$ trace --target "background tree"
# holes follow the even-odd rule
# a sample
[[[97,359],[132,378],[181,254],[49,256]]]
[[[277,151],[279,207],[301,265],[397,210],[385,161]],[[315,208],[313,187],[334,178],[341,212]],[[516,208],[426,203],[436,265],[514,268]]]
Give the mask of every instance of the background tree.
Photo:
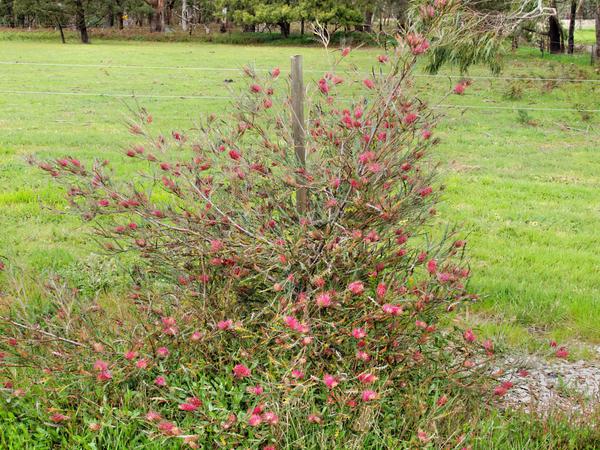
[[[74,0],[73,4],[75,11],[75,20],[76,26],[80,34],[80,38],[82,43],[86,44],[90,43],[90,41],[87,29],[85,10],[83,0]]]
[[[15,20],[13,4],[13,0],[0,0],[0,24],[5,24],[12,28],[16,27],[15,26]]]
[[[152,32],[164,32],[165,26],[165,0],[144,0],[152,9],[150,16],[150,28]]]
[[[15,25],[15,18],[21,18],[21,26],[31,26],[34,24],[41,26],[58,27],[62,42],[65,42],[63,27],[68,24],[72,14],[70,7],[71,5],[67,3],[61,3],[50,0],[16,0],[11,2],[11,13],[15,15],[11,18],[11,22]]]
[[[596,57],[600,59],[600,1],[597,1],[595,6],[596,10],[595,19],[596,41],[596,46],[595,44],[596,52]]]
[[[577,9],[577,0],[571,0],[570,5],[569,23],[568,40],[568,53],[573,55],[574,51],[574,37],[575,25]]]

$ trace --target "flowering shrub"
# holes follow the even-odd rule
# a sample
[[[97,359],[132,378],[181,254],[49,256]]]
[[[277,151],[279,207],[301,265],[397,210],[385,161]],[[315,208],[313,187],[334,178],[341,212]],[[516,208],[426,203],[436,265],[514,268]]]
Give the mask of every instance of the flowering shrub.
[[[303,166],[294,154],[287,85],[277,68],[262,77],[247,68],[248,86],[225,117],[207,116],[194,132],[173,131],[170,137],[154,133],[151,116],[143,110],[129,128],[141,143],[124,150],[123,158],[130,159],[143,174],[128,181],[113,177],[108,160],[88,165],[73,158],[39,162],[39,167],[67,186],[70,205],[92,223],[106,250],[115,254],[130,252],[140,257],[130,295],[109,308],[79,299],[75,293],[56,285],[52,290],[54,306],[43,314],[40,327],[13,321],[6,330],[3,376],[12,393],[20,384],[12,366],[24,363],[37,373],[47,419],[55,423],[96,418],[108,407],[119,408],[128,397],[145,413],[139,419],[153,436],[180,439],[191,447],[210,445],[288,446],[320,427],[345,430],[344,438],[358,446],[374,429],[385,429],[393,438],[429,442],[435,432],[435,417],[449,403],[455,407],[468,397],[464,390],[479,383],[493,354],[493,344],[482,341],[471,331],[449,329],[447,314],[472,297],[465,289],[469,271],[463,260],[464,243],[452,229],[435,240],[428,234],[439,192],[435,168],[428,158],[438,142],[434,134],[436,119],[425,103],[414,97],[411,74],[419,56],[427,53],[429,45],[424,35],[415,32],[399,39],[393,54],[376,57],[377,70],[368,75],[337,70],[350,50],[344,48],[333,69],[308,88],[311,92],[306,129],[307,164]],[[307,193],[308,208],[300,208],[296,200],[299,188]],[[462,95],[467,85],[461,83],[454,91]],[[88,400],[75,410],[82,397]]]

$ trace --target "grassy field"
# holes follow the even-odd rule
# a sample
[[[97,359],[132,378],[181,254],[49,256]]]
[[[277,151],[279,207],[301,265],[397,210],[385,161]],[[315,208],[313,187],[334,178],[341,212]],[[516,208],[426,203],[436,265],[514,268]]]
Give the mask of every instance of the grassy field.
[[[600,109],[600,79],[589,65],[588,56],[542,58],[536,50],[523,49],[508,58],[503,77],[528,77],[536,80],[476,79],[489,74],[485,68],[473,68],[474,85],[464,97],[453,96],[443,103],[466,108],[441,108],[446,117],[440,130],[443,143],[438,153],[445,172],[446,195],[441,210],[442,219],[463,224],[468,232],[474,277],[472,287],[484,299],[470,318],[487,331],[514,346],[529,341],[532,331],[543,343],[549,338],[600,343],[600,190],[600,161],[597,144],[600,140],[600,114],[586,110]],[[86,161],[96,157],[122,159],[122,149],[132,140],[123,124],[129,108],[137,102],[148,109],[164,132],[189,129],[199,114],[227,109],[227,100],[188,98],[182,96],[228,96],[225,79],[240,80],[237,69],[248,63],[261,68],[288,67],[290,54],[303,53],[307,70],[321,71],[328,67],[322,50],[314,48],[229,46],[194,43],[140,43],[97,40],[90,46],[29,41],[3,42],[0,48],[0,203],[0,254],[24,271],[25,277],[40,277],[55,270],[81,284],[88,266],[95,267],[94,248],[78,221],[51,208],[63,206],[63,195],[46,177],[26,164],[26,156],[56,157],[68,154]],[[434,101],[457,81],[444,76],[418,78],[425,97]],[[353,51],[351,60],[366,70],[374,63],[375,50]],[[110,274],[101,273],[96,287],[111,285]],[[574,78],[573,82],[551,81],[547,78]],[[119,96],[135,93],[138,100]]]
[[[575,40],[577,44],[594,45],[596,42],[595,29],[585,28],[580,29],[576,27],[575,36]]]

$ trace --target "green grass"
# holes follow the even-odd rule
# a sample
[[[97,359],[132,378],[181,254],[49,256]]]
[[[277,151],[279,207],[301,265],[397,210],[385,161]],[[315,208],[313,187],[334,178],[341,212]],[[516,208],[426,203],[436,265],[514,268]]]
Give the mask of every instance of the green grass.
[[[443,141],[438,154],[444,170],[446,188],[440,218],[461,224],[470,232],[469,245],[474,275],[471,287],[484,299],[475,310],[491,324],[486,329],[517,346],[532,329],[561,340],[569,338],[600,342],[600,233],[600,161],[598,157],[599,113],[564,111],[529,111],[519,119],[518,108],[599,109],[600,83],[575,83],[535,81],[478,80],[465,96],[446,99],[445,104],[507,109],[445,109],[446,117],[439,132]],[[238,68],[249,62],[261,68],[288,67],[290,54],[303,53],[307,70],[325,70],[328,64],[322,50],[315,48],[233,46],[193,43],[126,42],[97,40],[90,46],[30,40],[5,42],[0,47],[1,62],[55,63],[60,65],[1,65],[0,106],[0,227],[0,254],[32,276],[41,277],[50,272],[76,273],[95,249],[78,220],[51,209],[64,205],[62,192],[43,175],[26,164],[26,156],[57,157],[67,154],[83,159],[113,158],[117,172],[126,173],[121,150],[133,140],[123,123],[133,99],[92,96],[32,94],[19,96],[12,91],[144,94],[169,96],[228,95],[224,78],[232,78],[238,87],[242,78],[235,70],[222,72],[180,69],[174,67]],[[504,75],[540,78],[598,78],[588,65],[588,56],[544,56],[531,49],[522,49],[508,59]],[[150,110],[158,127],[166,132],[189,129],[201,113],[223,111],[229,103],[216,99],[140,98],[136,101]],[[434,100],[454,84],[449,78],[418,78],[424,96]],[[352,52],[352,61],[368,70],[374,62],[375,49]],[[474,68],[470,75],[490,75],[485,68]]]
[[[586,45],[595,45],[596,41],[595,29],[580,29],[576,27],[575,34],[575,41],[577,45],[585,44]]]

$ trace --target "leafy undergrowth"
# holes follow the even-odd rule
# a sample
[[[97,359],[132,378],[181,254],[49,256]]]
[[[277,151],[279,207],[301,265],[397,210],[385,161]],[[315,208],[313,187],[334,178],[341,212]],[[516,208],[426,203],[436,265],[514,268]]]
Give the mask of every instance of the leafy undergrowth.
[[[250,33],[237,31],[225,33],[213,32],[209,34],[198,32],[192,35],[179,31],[164,33],[154,33],[145,28],[134,28],[121,30],[105,28],[93,28],[89,30],[92,42],[96,40],[110,41],[167,42],[191,42],[239,45],[304,46],[316,46],[321,44],[310,32],[304,35],[296,34],[285,37],[279,33],[257,32]],[[0,28],[0,41],[60,41],[60,35],[57,30],[49,29],[18,30],[7,28]],[[338,44],[342,42],[355,45],[363,44],[368,45],[377,45],[376,39],[372,34],[360,32],[337,32],[331,34],[331,44]],[[67,43],[79,43],[80,39],[78,32],[66,29],[65,36]]]
[[[471,409],[467,411],[439,411],[439,416],[446,416],[443,427],[434,431],[431,442],[423,442],[416,433],[401,442],[386,434],[385,430],[376,430],[359,442],[353,441],[354,437],[338,427],[314,425],[303,431],[307,434],[301,437],[292,434],[284,440],[280,448],[316,449],[321,448],[361,448],[384,449],[445,448],[451,449],[490,450],[524,449],[531,450],[591,450],[600,447],[599,413],[577,419],[557,412],[549,417],[538,417],[518,411],[483,410]],[[106,409],[102,415],[89,417],[83,423],[69,423],[57,426],[42,418],[31,414],[35,401],[31,399],[13,399],[10,404],[3,403],[0,409],[0,447],[10,449],[51,449],[59,447],[66,449],[93,448],[162,450],[182,448],[181,441],[171,438],[156,439],[148,429],[138,419],[146,413],[134,407],[131,400],[117,410]],[[229,448],[217,441],[212,441],[205,436],[197,441],[200,448]],[[436,441],[437,433],[446,431],[446,427],[454,427],[452,438],[440,442]],[[395,410],[387,412],[396,416]]]

